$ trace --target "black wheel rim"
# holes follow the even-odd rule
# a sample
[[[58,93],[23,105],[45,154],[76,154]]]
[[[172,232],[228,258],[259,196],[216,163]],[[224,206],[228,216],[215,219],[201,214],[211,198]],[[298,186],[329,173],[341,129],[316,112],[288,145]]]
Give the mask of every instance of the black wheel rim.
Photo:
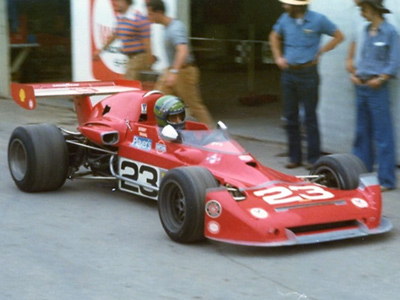
[[[344,187],[340,178],[331,168],[327,167],[320,167],[315,170],[314,174],[322,177],[316,182],[318,183],[325,186],[332,188],[341,189]]]
[[[167,213],[166,216],[166,220],[171,227],[175,230],[179,229],[183,226],[186,216],[186,200],[183,192],[179,185],[174,182],[170,182],[165,188],[166,204],[165,208]]]
[[[28,165],[27,153],[25,147],[22,142],[18,139],[16,139],[12,141],[12,142],[9,149],[9,164],[10,170],[14,178],[19,181],[23,180],[25,176],[27,171]]]

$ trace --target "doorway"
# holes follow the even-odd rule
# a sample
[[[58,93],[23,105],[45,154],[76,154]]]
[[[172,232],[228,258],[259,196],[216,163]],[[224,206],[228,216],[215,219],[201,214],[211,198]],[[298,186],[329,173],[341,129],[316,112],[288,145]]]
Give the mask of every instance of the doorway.
[[[273,95],[275,100],[280,96],[280,72],[273,62],[268,41],[268,36],[273,26],[283,11],[280,1],[250,0],[191,0],[191,42],[197,62],[202,72],[202,91],[205,97],[215,98],[217,94],[225,97],[224,101],[228,101],[228,98],[241,99],[250,95]]]
[[[12,80],[22,82],[71,81],[71,43],[70,4],[70,0],[11,0],[7,1],[8,7],[8,16],[10,32],[11,64]]]

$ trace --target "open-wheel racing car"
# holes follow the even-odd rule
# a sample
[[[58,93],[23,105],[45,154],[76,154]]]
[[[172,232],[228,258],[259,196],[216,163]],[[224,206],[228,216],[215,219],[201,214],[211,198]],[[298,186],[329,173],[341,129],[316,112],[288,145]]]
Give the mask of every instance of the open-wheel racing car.
[[[349,154],[335,154],[322,157],[314,166],[309,175],[295,176],[284,174],[263,165],[231,138],[223,124],[211,131],[205,124],[187,120],[183,130],[178,130],[169,125],[162,128],[157,125],[154,110],[156,100],[163,96],[159,91],[143,91],[140,82],[130,81],[114,81],[110,82],[80,82],[45,84],[12,84],[12,95],[14,100],[26,109],[35,109],[37,97],[73,97],[78,123],[76,132],[48,124],[39,124],[16,127],[11,136],[8,148],[8,162],[12,177],[19,189],[26,192],[39,192],[59,189],[67,179],[88,178],[117,180],[119,190],[157,200],[160,219],[165,231],[172,240],[182,243],[196,242],[206,238],[236,244],[263,246],[276,246],[315,243],[384,233],[391,230],[392,225],[382,214],[382,202],[380,188],[375,174],[367,174],[365,167],[359,159]],[[110,95],[96,104],[92,104],[91,95]]]

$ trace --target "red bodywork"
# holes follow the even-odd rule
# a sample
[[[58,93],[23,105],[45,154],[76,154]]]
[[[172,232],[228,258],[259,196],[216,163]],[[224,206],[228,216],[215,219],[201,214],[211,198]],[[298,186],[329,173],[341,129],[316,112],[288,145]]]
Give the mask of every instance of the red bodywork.
[[[205,200],[205,236],[211,239],[232,243],[263,246],[273,246],[312,243],[348,238],[386,232],[391,229],[391,223],[382,217],[382,201],[379,185],[375,176],[369,173],[361,177],[359,189],[347,191],[332,189],[306,181],[298,177],[284,174],[264,166],[232,139],[212,142],[205,146],[195,146],[162,139],[153,114],[154,103],[163,94],[156,92],[147,92],[142,90],[139,82],[120,81],[116,82],[96,82],[34,85],[12,85],[13,100],[25,108],[32,109],[36,106],[35,97],[49,97],[70,96],[74,98],[78,122],[78,129],[83,135],[96,144],[112,146],[118,148],[119,169],[115,172],[119,177],[119,189],[155,199],[157,198],[157,189],[165,172],[176,167],[194,165],[208,168],[220,184],[220,188],[209,190]],[[192,131],[194,135],[206,132],[213,133],[203,124],[187,121],[186,131]],[[117,93],[92,106],[90,95]],[[151,185],[155,188],[150,190],[123,179],[128,178]],[[233,187],[240,195],[235,199],[228,187]]]

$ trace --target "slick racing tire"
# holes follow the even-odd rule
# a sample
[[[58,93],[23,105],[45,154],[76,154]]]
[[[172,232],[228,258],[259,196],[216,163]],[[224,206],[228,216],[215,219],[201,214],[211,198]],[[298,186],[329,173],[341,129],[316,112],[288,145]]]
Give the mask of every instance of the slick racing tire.
[[[368,172],[363,162],[357,156],[350,154],[334,154],[321,157],[313,166],[310,172],[310,175],[319,175],[322,177],[316,182],[329,187],[344,190],[349,190],[356,189],[359,184],[359,179],[360,175]]]
[[[206,191],[209,188],[219,187],[211,172],[201,167],[192,166],[173,169],[168,172],[162,180],[158,197],[158,210],[161,222],[166,233],[173,241],[181,243],[190,243],[200,241],[205,239],[204,234],[204,218]]]
[[[12,177],[19,189],[26,192],[39,192],[57,190],[64,184],[67,177],[68,169],[68,152],[66,143],[63,134],[55,125],[45,124],[22,126],[16,128],[11,135],[8,146],[8,165]]]

